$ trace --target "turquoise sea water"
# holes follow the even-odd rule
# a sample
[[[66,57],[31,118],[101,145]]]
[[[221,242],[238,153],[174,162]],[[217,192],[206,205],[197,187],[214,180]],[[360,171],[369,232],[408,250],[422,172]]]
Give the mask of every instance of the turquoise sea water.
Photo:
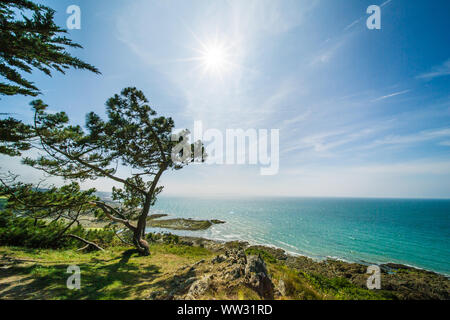
[[[450,275],[450,200],[357,199],[307,198],[251,198],[245,199],[160,197],[152,213],[165,213],[173,217],[181,217],[199,219],[218,219],[226,221],[226,224],[214,226],[208,230],[191,232],[179,231],[170,231],[180,235],[190,235],[220,240],[244,240],[253,243],[269,245],[279,247],[289,252],[320,259],[327,257],[339,258],[348,261],[374,263],[378,264],[392,262],[405,264]],[[150,227],[148,231],[162,231]]]

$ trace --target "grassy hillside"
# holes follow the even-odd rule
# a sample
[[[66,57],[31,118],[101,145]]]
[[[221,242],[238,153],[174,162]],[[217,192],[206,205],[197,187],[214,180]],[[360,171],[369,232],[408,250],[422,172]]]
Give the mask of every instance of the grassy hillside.
[[[132,248],[122,247],[111,248],[104,252],[83,253],[72,250],[55,250],[31,249],[12,247],[0,247],[0,299],[146,299],[151,298],[162,299],[166,298],[163,293],[171,292],[170,298],[184,299],[191,283],[208,275],[211,279],[216,278],[214,283],[196,299],[262,299],[255,291],[237,280],[229,281],[223,275],[230,263],[226,261],[214,264],[213,260],[228,249],[229,244],[217,248],[178,244],[152,243],[151,248],[152,256],[140,257]],[[394,296],[381,292],[376,292],[360,288],[343,279],[329,279],[325,277],[301,272],[287,266],[265,253],[267,268],[275,286],[279,287],[282,280],[284,294],[275,296],[276,299],[386,299]],[[66,281],[69,276],[66,272],[69,265],[78,265],[81,269],[81,290],[67,290]],[[256,253],[249,250],[247,254]]]
[[[368,290],[366,286],[367,278],[367,265],[333,260],[315,261],[309,258],[289,255],[281,249],[250,245],[244,242],[221,242],[191,237],[181,237],[170,234],[148,234],[147,239],[150,244],[151,256],[141,257],[130,244],[129,234],[125,232],[119,237],[109,228],[86,229],[81,226],[73,227],[67,231],[94,242],[103,247],[105,251],[89,252],[93,246],[88,247],[71,237],[59,237],[61,230],[66,230],[66,225],[61,222],[49,223],[16,216],[6,211],[0,212],[0,299],[300,299],[415,299],[419,300],[434,299],[450,299],[450,280],[443,275],[398,264],[381,264],[382,290]],[[67,269],[71,264],[81,268],[81,289],[72,291],[65,284],[69,276]]]
[[[162,244],[156,244],[151,247],[152,255],[148,257],[141,257],[131,248],[123,248],[119,247],[102,252],[82,253],[72,250],[45,250],[10,247],[0,247],[0,298],[5,299],[146,299],[152,291],[164,286],[165,282],[176,273],[176,270],[185,265],[194,263],[199,260],[211,258],[213,254],[207,250],[199,247],[177,246]],[[71,275],[66,273],[68,265],[78,265],[81,270],[81,290],[69,290],[66,286],[67,278]]]

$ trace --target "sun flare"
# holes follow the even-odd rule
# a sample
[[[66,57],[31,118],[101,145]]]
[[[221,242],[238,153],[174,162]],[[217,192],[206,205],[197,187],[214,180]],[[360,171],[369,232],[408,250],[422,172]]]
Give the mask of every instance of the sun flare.
[[[205,71],[215,73],[222,73],[226,71],[230,64],[228,60],[229,59],[229,55],[225,47],[218,45],[211,45],[205,47],[202,53],[201,57],[205,70]]]
[[[207,48],[209,49],[205,52],[204,59],[207,66],[213,68],[219,68],[224,65],[225,57],[224,51],[221,48],[217,47],[213,47],[211,48]]]
[[[193,74],[200,76],[199,79],[218,79],[223,80],[227,79],[238,70],[239,70],[243,67],[239,63],[242,52],[241,47],[237,41],[232,41],[227,37],[218,37],[220,36],[211,37],[201,40],[202,38],[192,33],[197,45],[189,47],[196,54],[188,58],[178,59],[179,61],[192,63],[194,68],[192,70]]]

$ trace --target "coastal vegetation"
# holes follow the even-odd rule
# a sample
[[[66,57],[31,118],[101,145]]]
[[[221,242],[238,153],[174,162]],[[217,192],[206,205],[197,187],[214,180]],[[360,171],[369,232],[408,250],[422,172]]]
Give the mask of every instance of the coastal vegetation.
[[[148,227],[176,230],[205,230],[224,221],[175,218],[165,219],[166,214],[152,214],[152,208],[163,189],[159,179],[170,170],[179,170],[195,161],[204,161],[206,156],[201,142],[187,143],[184,139],[188,132],[183,131],[174,136],[175,122],[171,117],[158,115],[143,92],[134,87],[127,87],[106,101],[106,118],[93,112],[87,113],[85,127],[71,122],[65,112],[52,112],[42,99],[31,101],[34,117],[32,123],[25,123],[10,116],[0,120],[0,154],[17,157],[30,150],[39,151],[39,155],[27,153],[22,162],[50,176],[61,178],[67,183],[61,186],[44,186],[33,181],[21,182],[18,173],[2,173],[0,177],[0,298],[5,299],[286,299],[305,300],[362,299],[449,299],[449,280],[444,276],[399,265],[383,265],[383,290],[367,290],[366,285],[366,266],[331,260],[320,261],[287,255],[283,250],[237,242],[223,242],[179,236],[168,233],[147,233]],[[82,47],[64,36],[66,32],[54,23],[54,10],[27,0],[0,2],[0,75],[5,82],[0,83],[0,96],[36,96],[42,93],[36,85],[22,75],[38,70],[50,76],[53,71],[62,73],[71,68],[99,73],[98,69],[71,55],[65,50]],[[79,182],[103,179],[120,186],[113,188],[111,201],[100,197],[95,189],[83,190]],[[68,266],[80,266],[82,284],[80,290],[69,290],[66,285]],[[118,166],[130,168],[128,177],[119,175]],[[182,157],[189,154],[182,162],[174,161],[173,155]]]
[[[449,299],[450,282],[446,277],[434,273],[405,266],[388,264],[381,266],[383,290],[369,290],[366,286],[368,266],[334,260],[315,261],[305,257],[288,255],[281,249],[253,245],[243,242],[221,242],[199,238],[183,237],[167,233],[158,234],[148,233],[145,238],[152,255],[142,256],[132,243],[133,235],[128,229],[118,233],[116,226],[107,223],[95,228],[73,225],[66,221],[37,220],[30,217],[16,216],[8,207],[0,212],[0,297],[4,299],[243,299],[347,300],[438,299]],[[82,274],[82,285],[80,290],[70,290],[66,288],[67,268],[71,265],[80,266]],[[95,245],[80,245],[80,238]],[[161,218],[165,215],[153,215],[152,219]]]
[[[0,238],[0,298],[5,299],[220,299],[343,300],[449,299],[449,280],[442,276],[426,271],[409,268],[405,266],[383,267],[383,290],[369,290],[365,287],[366,269],[363,265],[346,263],[333,260],[317,261],[304,257],[289,256],[281,249],[250,245],[242,242],[220,242],[198,238],[180,237],[167,234],[162,235],[148,234],[147,239],[152,255],[142,257],[137,250],[118,239],[105,239],[105,251],[91,250],[77,250],[77,242],[61,242],[58,248],[33,248],[33,242],[16,242],[20,247],[5,244],[12,239]],[[67,290],[67,267],[76,264],[81,270],[81,290]],[[82,235],[101,244],[105,233],[114,238],[114,233],[105,230]]]

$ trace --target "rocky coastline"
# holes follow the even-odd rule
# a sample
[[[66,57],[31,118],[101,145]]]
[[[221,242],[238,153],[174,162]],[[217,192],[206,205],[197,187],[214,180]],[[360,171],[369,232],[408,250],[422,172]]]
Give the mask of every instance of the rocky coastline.
[[[272,280],[267,266],[281,266],[321,279],[336,279],[348,282],[362,289],[367,289],[367,265],[331,259],[317,261],[307,257],[290,255],[281,249],[267,246],[254,245],[240,241],[226,242],[195,237],[186,237],[180,237],[180,245],[204,247],[212,251],[217,252],[217,256],[209,262],[201,261],[192,266],[185,266],[192,271],[196,270],[201,277],[191,277],[191,283],[181,285],[186,285],[187,289],[179,294],[172,294],[172,298],[187,299],[193,299],[211,287],[223,286],[232,287],[244,284],[255,291],[261,298],[270,299],[282,297],[287,295],[284,280]],[[437,273],[399,264],[388,263],[379,265],[381,272],[381,290],[373,290],[381,292],[390,298],[404,300],[450,300],[450,282],[448,277]]]

